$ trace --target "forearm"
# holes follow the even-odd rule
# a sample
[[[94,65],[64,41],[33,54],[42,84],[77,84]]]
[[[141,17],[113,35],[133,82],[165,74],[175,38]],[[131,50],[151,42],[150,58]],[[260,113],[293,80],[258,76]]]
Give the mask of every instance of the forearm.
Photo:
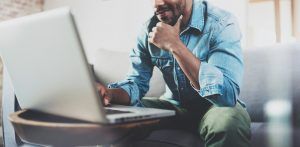
[[[196,89],[200,89],[199,80],[199,71],[201,62],[200,61],[197,57],[194,56],[182,42],[178,42],[177,44],[171,47],[171,50],[170,50],[182,69],[185,74],[190,81]]]
[[[130,105],[130,98],[126,91],[121,88],[112,88],[107,90],[109,91],[109,92],[111,96],[111,103],[123,105]]]

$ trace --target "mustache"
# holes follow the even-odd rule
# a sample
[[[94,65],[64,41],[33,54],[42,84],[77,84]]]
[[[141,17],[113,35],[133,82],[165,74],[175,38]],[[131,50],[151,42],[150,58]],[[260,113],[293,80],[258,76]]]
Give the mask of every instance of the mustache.
[[[157,6],[159,7],[155,8],[155,14],[157,15],[169,10],[171,10],[171,8],[167,5],[163,5],[161,6]]]

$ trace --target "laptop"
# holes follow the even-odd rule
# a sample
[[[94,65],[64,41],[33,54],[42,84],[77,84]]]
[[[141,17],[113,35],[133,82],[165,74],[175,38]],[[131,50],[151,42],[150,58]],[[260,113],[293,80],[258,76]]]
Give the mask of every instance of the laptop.
[[[22,109],[26,109],[64,117],[96,123],[113,124],[157,118],[173,116],[175,112],[171,110],[167,110],[126,106],[121,106],[103,107],[101,97],[98,93],[95,84],[95,80],[87,60],[70,8],[61,8],[3,22],[0,23],[0,53],[3,62],[11,79],[16,96]]]

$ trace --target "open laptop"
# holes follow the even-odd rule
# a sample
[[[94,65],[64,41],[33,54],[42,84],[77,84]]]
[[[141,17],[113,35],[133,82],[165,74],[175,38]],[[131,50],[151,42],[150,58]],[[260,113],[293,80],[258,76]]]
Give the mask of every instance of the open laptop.
[[[64,117],[97,123],[118,123],[170,116],[176,115],[174,111],[158,109],[123,106],[117,106],[106,108],[103,107],[100,96],[97,91],[94,78],[88,64],[73,17],[69,8],[61,8],[44,12],[0,23],[0,52],[2,59],[11,79],[17,98],[22,109],[28,109]]]

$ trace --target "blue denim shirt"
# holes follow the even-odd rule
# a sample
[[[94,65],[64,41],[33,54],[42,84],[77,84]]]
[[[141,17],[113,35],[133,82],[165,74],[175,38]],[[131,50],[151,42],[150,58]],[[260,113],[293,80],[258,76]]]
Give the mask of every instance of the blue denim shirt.
[[[239,27],[235,17],[229,13],[213,6],[208,2],[201,0],[194,0],[191,17],[188,25],[180,34],[180,39],[187,47],[201,62],[199,73],[199,78],[200,90],[194,89],[189,80],[184,74],[176,60],[171,53],[161,49],[148,42],[148,35],[159,20],[154,16],[145,24],[137,38],[137,43],[135,48],[133,48],[130,54],[132,70],[129,73],[124,81],[110,84],[109,88],[121,88],[125,90],[131,98],[131,104],[135,105],[139,104],[140,100],[146,93],[149,89],[149,83],[153,70],[154,66],[158,67],[162,73],[167,86],[166,91],[163,98],[176,105],[180,105],[183,101],[187,101],[195,99],[205,99],[217,106],[234,106],[238,100],[243,74],[243,60],[241,47],[240,43],[241,39],[241,35]]]

